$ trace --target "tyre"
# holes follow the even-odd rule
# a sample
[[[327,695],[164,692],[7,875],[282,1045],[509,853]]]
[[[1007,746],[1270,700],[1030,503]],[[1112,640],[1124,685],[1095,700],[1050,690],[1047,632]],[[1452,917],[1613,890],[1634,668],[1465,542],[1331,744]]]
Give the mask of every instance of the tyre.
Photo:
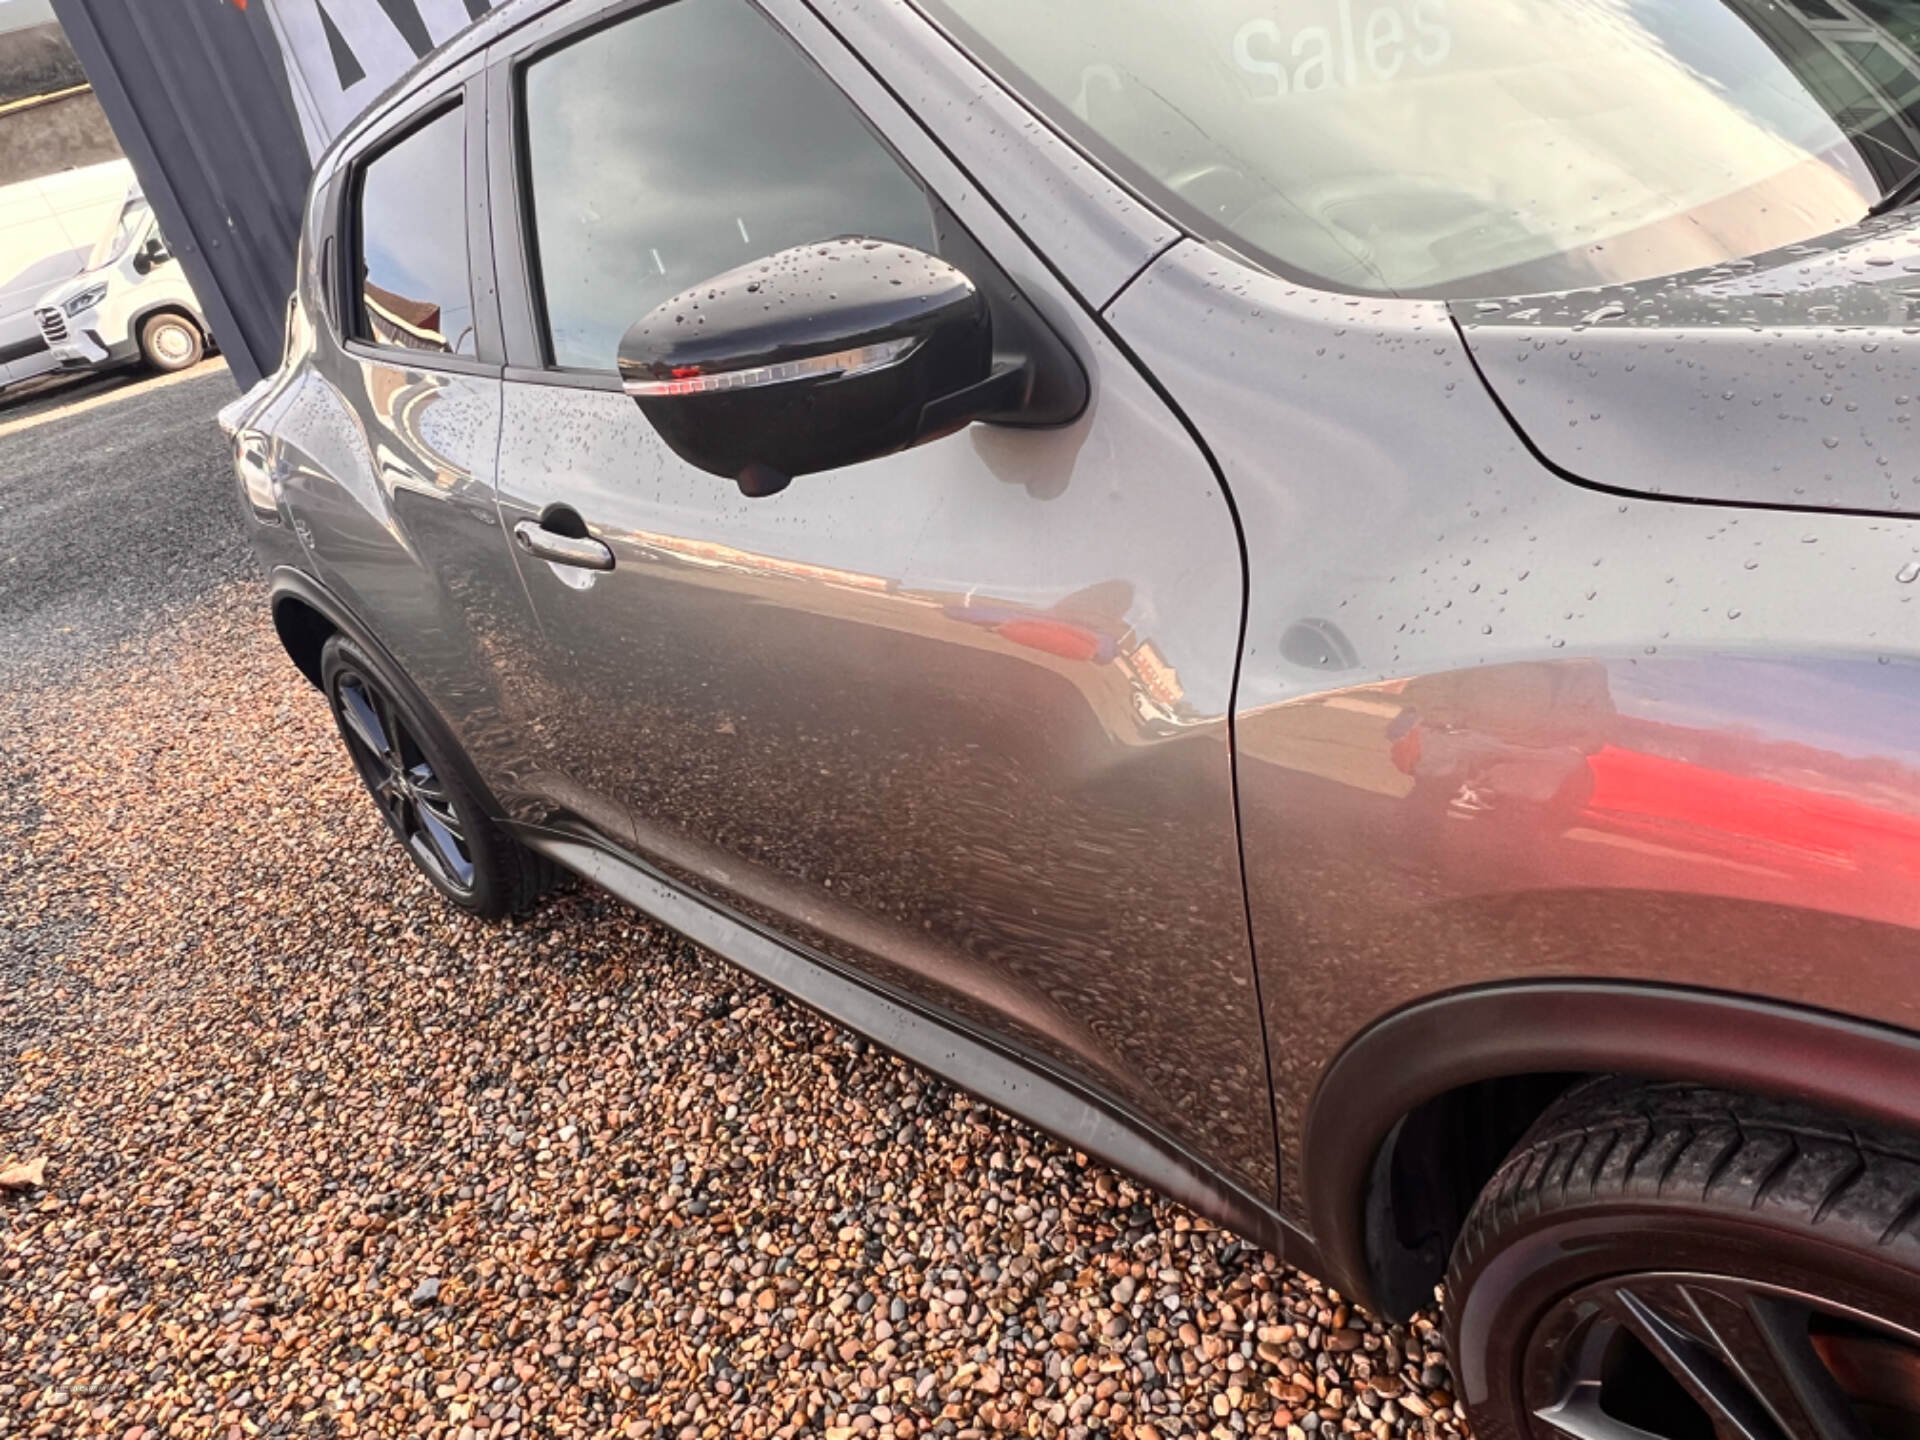
[[[450,902],[487,919],[520,913],[532,905],[555,877],[551,864],[525,848],[495,824],[460,777],[461,773],[405,691],[383,679],[383,670],[347,637],[335,634],[322,650],[322,684],[346,748],[377,809],[416,867]]]
[[[1847,1124],[1798,1105],[1704,1089],[1607,1079],[1577,1087],[1543,1115],[1480,1195],[1457,1242],[1447,1282],[1449,1338],[1460,1395],[1481,1440],[1648,1440],[1883,1440],[1920,1435],[1920,1144],[1898,1133]]]
[[[205,352],[204,340],[198,327],[186,317],[169,313],[161,313],[150,317],[142,323],[139,336],[141,353],[149,368],[164,373],[187,369],[199,362]]]

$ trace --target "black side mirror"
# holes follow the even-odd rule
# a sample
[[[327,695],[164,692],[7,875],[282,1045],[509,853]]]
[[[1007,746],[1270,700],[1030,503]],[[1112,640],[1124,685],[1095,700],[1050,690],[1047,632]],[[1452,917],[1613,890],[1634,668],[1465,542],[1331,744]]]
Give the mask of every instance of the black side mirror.
[[[992,322],[986,297],[953,265],[913,248],[871,239],[850,238],[798,247],[730,271],[670,300],[628,329],[617,360],[625,389],[676,454],[701,470],[737,480],[747,494],[773,494],[795,476],[855,464],[944,435],[980,418],[1014,412],[1027,392],[1028,378],[1020,364],[995,365]]]
[[[161,237],[155,235],[149,237],[142,248],[133,258],[133,266],[137,273],[145,274],[172,258]]]

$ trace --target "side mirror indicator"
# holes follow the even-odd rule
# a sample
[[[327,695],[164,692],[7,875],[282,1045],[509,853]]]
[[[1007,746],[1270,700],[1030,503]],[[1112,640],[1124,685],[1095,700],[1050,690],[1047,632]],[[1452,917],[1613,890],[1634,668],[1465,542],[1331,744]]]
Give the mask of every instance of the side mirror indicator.
[[[901,359],[920,342],[913,338],[901,337],[867,346],[768,365],[701,373],[696,366],[679,367],[693,373],[663,378],[628,379],[623,382],[626,393],[636,398],[705,394],[726,390],[748,389],[811,378],[847,378],[881,369]]]
[[[626,331],[618,356],[623,386],[674,452],[700,469],[735,480],[750,494],[775,494],[794,476],[856,464],[944,435],[980,417],[1017,411],[1026,389],[1026,367],[994,364],[992,319],[986,299],[962,271],[935,256],[887,241],[849,238],[791,249],[725,273],[666,302]]]

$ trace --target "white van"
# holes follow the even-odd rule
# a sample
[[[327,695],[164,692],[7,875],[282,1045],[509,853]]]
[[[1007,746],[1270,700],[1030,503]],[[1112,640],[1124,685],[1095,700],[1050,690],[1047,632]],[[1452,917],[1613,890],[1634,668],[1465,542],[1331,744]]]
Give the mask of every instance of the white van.
[[[177,371],[197,363],[211,344],[209,327],[180,266],[173,260],[145,198],[136,190],[129,193],[114,226],[100,238],[81,273],[44,294],[34,311],[44,337],[61,370],[101,368],[142,361],[157,371]]]
[[[49,352],[34,309],[43,294],[81,271],[102,235],[114,227],[137,180],[124,158],[0,186],[0,277],[0,327],[0,388],[57,368],[58,360]],[[0,0],[1,11],[19,0]]]

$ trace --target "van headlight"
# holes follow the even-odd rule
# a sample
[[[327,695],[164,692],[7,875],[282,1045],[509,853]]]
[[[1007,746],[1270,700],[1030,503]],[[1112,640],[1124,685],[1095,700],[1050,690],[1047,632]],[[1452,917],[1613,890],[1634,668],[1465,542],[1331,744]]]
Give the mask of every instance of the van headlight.
[[[75,317],[99,304],[104,298],[108,289],[108,284],[103,282],[89,287],[65,302],[62,308],[67,316]]]

